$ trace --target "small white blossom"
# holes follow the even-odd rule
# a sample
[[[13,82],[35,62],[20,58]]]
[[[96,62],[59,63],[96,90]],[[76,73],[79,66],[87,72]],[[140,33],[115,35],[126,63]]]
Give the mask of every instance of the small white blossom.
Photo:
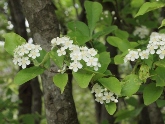
[[[89,49],[88,48],[88,52],[91,56],[95,56],[97,53],[97,51],[93,48]]]
[[[79,62],[73,61],[75,62],[70,63],[69,69],[74,70],[72,71],[77,72],[79,68],[80,70],[82,68],[82,64]]]
[[[97,66],[98,64],[98,58],[91,57],[87,60],[86,65],[88,66],[92,66],[90,67],[94,66]]]
[[[155,53],[155,49],[159,48],[158,47],[157,45],[148,44],[147,46],[147,50],[151,53],[149,54],[154,54]]]
[[[99,63],[98,62],[96,66],[94,66],[94,70],[97,71],[98,71],[98,68],[101,67],[101,64]]]
[[[66,55],[66,52],[64,47],[61,47],[61,48],[57,50],[58,56]]]
[[[21,65],[23,69],[27,67],[26,66],[30,64],[30,60],[28,59],[35,59],[35,58],[40,56],[40,55],[39,51],[43,49],[39,46],[41,45],[36,45],[29,43],[25,43],[27,44],[23,44],[17,47],[14,51],[14,56],[13,61],[16,66],[17,63],[20,67]]]
[[[18,64],[20,67],[21,65],[23,69],[27,67],[26,66],[30,64],[30,61],[28,57],[23,57],[19,63]]]
[[[148,59],[149,55],[149,51],[148,50],[144,50],[140,52],[139,51],[139,55],[141,59]]]
[[[142,39],[149,35],[149,30],[144,26],[140,26],[142,27],[136,27],[134,33],[133,31],[134,36],[138,36]]]
[[[40,56],[40,53],[35,50],[31,50],[28,56],[34,59],[35,59],[35,58]]]

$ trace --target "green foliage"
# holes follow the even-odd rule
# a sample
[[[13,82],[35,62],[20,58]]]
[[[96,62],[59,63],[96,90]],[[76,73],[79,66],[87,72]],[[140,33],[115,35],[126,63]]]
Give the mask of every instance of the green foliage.
[[[8,34],[4,34],[3,36],[5,39],[5,46],[4,46],[6,51],[10,54],[13,55],[14,53],[14,49],[18,46],[26,42],[25,39],[18,35],[14,33],[6,33]]]
[[[143,93],[144,104],[147,105],[148,105],[156,101],[161,95],[163,91],[163,87],[156,86],[155,83],[150,83],[152,84],[147,85],[144,90]]]
[[[48,54],[45,50],[41,50],[40,52],[40,56],[38,57],[33,61],[35,66],[41,66],[47,68],[51,67],[50,66],[50,59],[49,52]]]
[[[129,49],[132,48],[131,44],[126,40],[123,39],[123,40],[118,37],[113,36],[109,36],[107,39],[107,42],[113,46],[117,47],[120,51],[124,52]]]
[[[134,16],[136,17],[140,15],[142,15],[150,11],[160,8],[165,6],[165,4],[160,2],[147,2],[143,4],[136,15]]]
[[[124,79],[122,83],[122,87],[121,94],[124,96],[131,96],[138,91],[139,88],[142,82],[140,81],[138,76],[134,74],[129,74],[131,75],[127,75]]]
[[[77,71],[79,72],[74,73],[76,72],[72,72],[73,76],[73,77],[78,84],[81,88],[87,88],[91,80],[94,75],[94,74],[81,71]]]
[[[90,40],[91,38],[90,39],[90,34],[88,26],[84,23],[79,21],[75,21],[73,22],[69,22],[67,25],[67,26],[71,31],[72,29],[72,31],[68,33],[68,37],[69,36],[77,42],[77,44],[82,45],[86,42]]]
[[[141,65],[139,72],[139,79],[143,81],[144,82],[146,82],[147,78],[149,78],[150,74],[149,73],[149,66],[142,64],[144,65]]]
[[[113,115],[115,113],[116,109],[116,104],[112,102],[111,103],[105,104],[105,107],[107,111],[110,115]]]
[[[165,68],[161,67],[157,67],[155,71],[156,75],[155,77],[156,81],[156,86],[165,86],[165,78],[164,74]]]
[[[22,70],[17,73],[14,79],[14,83],[18,84],[19,85],[20,85],[30,80],[43,73],[45,69],[44,69],[40,67],[35,66],[33,67],[27,68]]]
[[[100,3],[96,2],[85,1],[85,4],[84,4],[87,15],[88,27],[89,25],[90,32],[90,36],[92,36],[92,34],[97,22],[98,21],[102,11],[102,5]]]
[[[111,77],[107,78],[102,78],[98,80],[104,87],[118,95],[120,95],[121,89],[121,85],[118,79],[114,77]]]
[[[50,57],[57,66],[61,69],[62,69],[64,62],[64,56],[58,56],[57,51],[56,53],[57,49],[58,48],[54,48],[51,52],[50,50],[50,54],[49,52]]]
[[[163,19],[160,27],[158,28],[164,27],[165,25],[165,19]]]
[[[65,73],[62,74],[57,74],[53,77],[53,81],[56,86],[60,88],[62,94],[68,81],[68,75]]]
[[[107,69],[107,68],[111,61],[110,57],[110,53],[108,52],[103,52],[99,54],[99,61],[101,65],[101,66],[98,71],[99,72],[104,73]]]

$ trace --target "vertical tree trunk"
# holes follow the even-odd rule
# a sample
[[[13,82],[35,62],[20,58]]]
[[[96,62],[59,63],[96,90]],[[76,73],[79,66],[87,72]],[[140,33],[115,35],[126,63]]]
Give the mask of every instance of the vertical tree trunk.
[[[52,38],[59,36],[59,29],[57,19],[54,12],[54,6],[51,2],[50,0],[20,0],[26,17],[29,23],[31,31],[32,31],[33,38],[35,42],[41,45],[41,47],[48,51],[49,50],[51,49],[50,42]],[[44,94],[44,104],[45,102],[46,115],[48,124],[78,124],[78,121],[74,103],[72,95],[71,82],[68,83],[63,93],[64,94],[61,94],[59,88],[56,87],[53,82],[52,78],[53,78],[54,74],[48,70],[46,70],[42,76],[41,75],[42,81]],[[51,64],[51,70],[57,71],[57,67],[53,64]]]
[[[23,38],[27,40],[28,38],[25,25],[25,18],[22,12],[22,10],[21,6],[18,1],[19,0],[10,0],[8,1],[11,15],[11,20],[14,26],[14,31],[18,34],[22,36]],[[27,82],[19,87],[19,98],[21,101],[21,103],[19,105],[19,115],[28,114],[32,113],[31,112],[32,98],[32,89],[30,83],[30,81]]]
[[[22,101],[19,106],[19,115],[35,113],[38,112],[40,115],[41,113],[42,104],[41,97],[41,91],[39,85],[38,79],[36,78],[34,79],[29,81],[19,87],[19,99]],[[10,0],[8,1],[11,15],[12,22],[14,26],[14,30],[17,34],[21,35],[24,39],[28,40],[28,37],[25,24],[25,18],[23,14],[21,4],[20,6],[19,0]],[[37,119],[35,124],[39,124],[41,122],[38,120]]]
[[[158,108],[156,103],[155,102],[151,104],[147,107],[149,115],[150,121],[151,124],[164,124],[164,122],[162,116],[162,115],[159,108]]]

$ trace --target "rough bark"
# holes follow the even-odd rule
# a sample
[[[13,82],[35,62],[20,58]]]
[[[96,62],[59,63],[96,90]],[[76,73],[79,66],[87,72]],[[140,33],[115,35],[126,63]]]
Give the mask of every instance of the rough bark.
[[[46,114],[48,124],[78,124],[78,121],[74,103],[72,95],[71,82],[69,82],[64,91],[62,95],[60,91],[54,84],[52,80],[54,74],[48,70],[46,70],[41,76],[42,79],[43,91]],[[50,0],[20,0],[26,17],[29,23],[31,31],[32,31],[33,38],[35,42],[41,45],[41,47],[48,51],[51,49],[50,44],[51,39],[55,37],[59,36],[59,29],[57,19],[54,12],[54,7]],[[53,64],[52,63],[50,69],[56,71],[57,71],[57,67]]]
[[[41,114],[42,103],[41,98],[41,91],[39,85],[38,79],[36,78],[33,80],[31,80],[27,82],[19,87],[19,99],[22,101],[19,106],[20,107],[19,111],[19,115],[35,113],[37,112],[37,113]],[[11,15],[11,20],[14,26],[14,32],[20,35],[25,39],[28,40],[28,37],[25,24],[25,18],[23,14],[21,4],[20,6],[19,0],[10,0],[8,1]],[[37,119],[35,124],[39,124],[39,119],[38,121]]]
[[[11,20],[14,26],[14,30],[16,33],[20,35],[27,40],[28,38],[25,25],[25,18],[22,12],[22,9],[18,1],[19,0],[10,0],[8,1],[11,15]],[[21,101],[21,103],[19,105],[19,115],[28,114],[32,113],[31,112],[32,98],[32,89],[30,83],[30,82],[31,81],[27,82],[19,87],[19,98]]]
[[[164,124],[164,123],[161,112],[156,103],[153,103],[151,104],[147,107],[149,115],[150,121],[151,124]]]

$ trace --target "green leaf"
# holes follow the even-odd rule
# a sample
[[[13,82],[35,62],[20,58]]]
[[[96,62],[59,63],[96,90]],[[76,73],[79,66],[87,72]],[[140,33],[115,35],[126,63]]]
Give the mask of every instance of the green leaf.
[[[144,82],[146,82],[147,78],[150,76],[149,73],[149,69],[150,67],[146,65],[142,64],[139,70],[139,79],[143,81]]]
[[[124,62],[124,57],[121,55],[116,55],[114,58],[114,63],[117,64],[123,64]]]
[[[28,114],[24,114],[26,115],[23,115],[21,119],[22,119],[23,123],[24,124],[35,124],[35,120],[34,115]]]
[[[157,61],[153,64],[159,67],[164,67],[165,69],[165,59]]]
[[[38,57],[33,61],[35,66],[41,66],[39,65],[46,67],[44,68],[49,68],[50,66],[50,59],[49,52],[46,52],[46,51],[42,49],[40,52],[40,56]]]
[[[79,32],[83,35],[86,36],[90,36],[89,30],[88,26],[84,23],[79,21],[75,21],[71,22],[68,22],[67,27],[73,31],[74,32],[78,31]]]
[[[94,49],[98,50],[98,53],[105,52],[106,51],[106,47],[104,43],[103,45],[103,43],[98,41],[94,41],[93,44]]]
[[[144,104],[147,105],[148,105],[156,101],[161,95],[163,91],[163,87],[156,87],[155,83],[153,83],[146,85],[146,87],[144,89],[143,94]]]
[[[109,90],[113,92],[118,95],[120,94],[121,90],[121,85],[118,79],[114,77],[111,77],[107,78],[102,78],[98,80],[101,84]]]
[[[115,35],[120,38],[123,39],[128,39],[129,35],[128,32],[118,29],[116,30],[115,31]]]
[[[92,36],[93,31],[96,25],[97,21],[99,21],[100,15],[102,12],[102,5],[101,4],[97,2],[85,1],[85,4],[84,4],[87,16],[87,20],[90,31],[90,36]]]
[[[111,36],[110,35],[107,39],[107,42],[113,46],[119,48],[119,50],[123,52],[128,50],[128,49],[132,48],[131,44],[129,44],[131,43],[126,40],[123,40],[117,37]]]
[[[165,25],[165,19],[163,19],[160,27],[158,28],[164,27]]]
[[[116,65],[119,64],[123,64],[124,62],[124,58],[128,53],[128,51],[126,51],[121,54],[115,56],[114,58],[114,62]]]
[[[68,81],[68,75],[66,73],[60,74],[61,73],[57,74],[53,77],[53,81],[56,86],[60,88],[62,94]]]
[[[158,107],[164,107],[165,105],[165,100],[158,99],[156,102]]]
[[[115,113],[116,109],[116,104],[113,102],[109,102],[111,103],[105,104],[105,107],[107,111],[110,115],[113,115]]]
[[[127,109],[118,111],[119,112],[116,112],[115,116],[116,118],[115,123],[120,122],[123,120],[127,119],[128,118],[137,117],[139,115],[143,108],[143,106],[138,106],[138,108],[131,110]]]
[[[108,27],[107,27],[101,31],[96,33],[93,35],[93,39],[96,38],[100,37],[101,36],[106,35],[112,32],[117,29],[117,26],[110,26]]]
[[[103,52],[99,54],[99,61],[101,65],[101,66],[98,71],[99,72],[104,73],[107,69],[108,66],[111,61],[110,57],[110,53],[108,52]]]
[[[89,73],[81,71],[77,71],[79,72],[72,72],[73,76],[73,77],[78,84],[81,88],[87,88],[91,80],[94,75],[93,73]]]
[[[14,79],[14,83],[18,84],[19,85],[20,85],[30,80],[43,73],[44,71],[44,69],[38,66],[39,67],[35,67],[34,65],[34,67],[26,68],[22,70],[17,73]]]
[[[49,52],[49,54],[51,58],[57,66],[61,69],[63,68],[64,56],[58,56],[57,52],[57,48],[54,48],[53,50]]]
[[[75,44],[83,45],[84,44],[91,39],[89,36],[86,36],[81,33],[82,32],[76,31],[74,32],[69,32],[67,35],[77,43]]]
[[[165,68],[161,67],[157,67],[155,71],[156,73],[155,80],[156,78],[156,86],[165,86],[165,75],[164,77]]]
[[[14,54],[14,50],[15,50],[17,46],[22,45],[24,43],[26,43],[26,40],[19,35],[18,35],[14,33],[7,33],[2,36],[5,38],[5,43],[4,47],[7,52],[12,55]]]
[[[138,12],[135,16],[136,17],[140,15],[142,15],[150,11],[160,8],[165,6],[165,4],[164,3],[156,2],[145,2],[140,8]]]
[[[137,92],[142,82],[139,80],[138,76],[134,74],[129,74],[131,75],[126,76],[123,81],[122,83],[122,87],[121,94],[124,96],[130,96]]]

